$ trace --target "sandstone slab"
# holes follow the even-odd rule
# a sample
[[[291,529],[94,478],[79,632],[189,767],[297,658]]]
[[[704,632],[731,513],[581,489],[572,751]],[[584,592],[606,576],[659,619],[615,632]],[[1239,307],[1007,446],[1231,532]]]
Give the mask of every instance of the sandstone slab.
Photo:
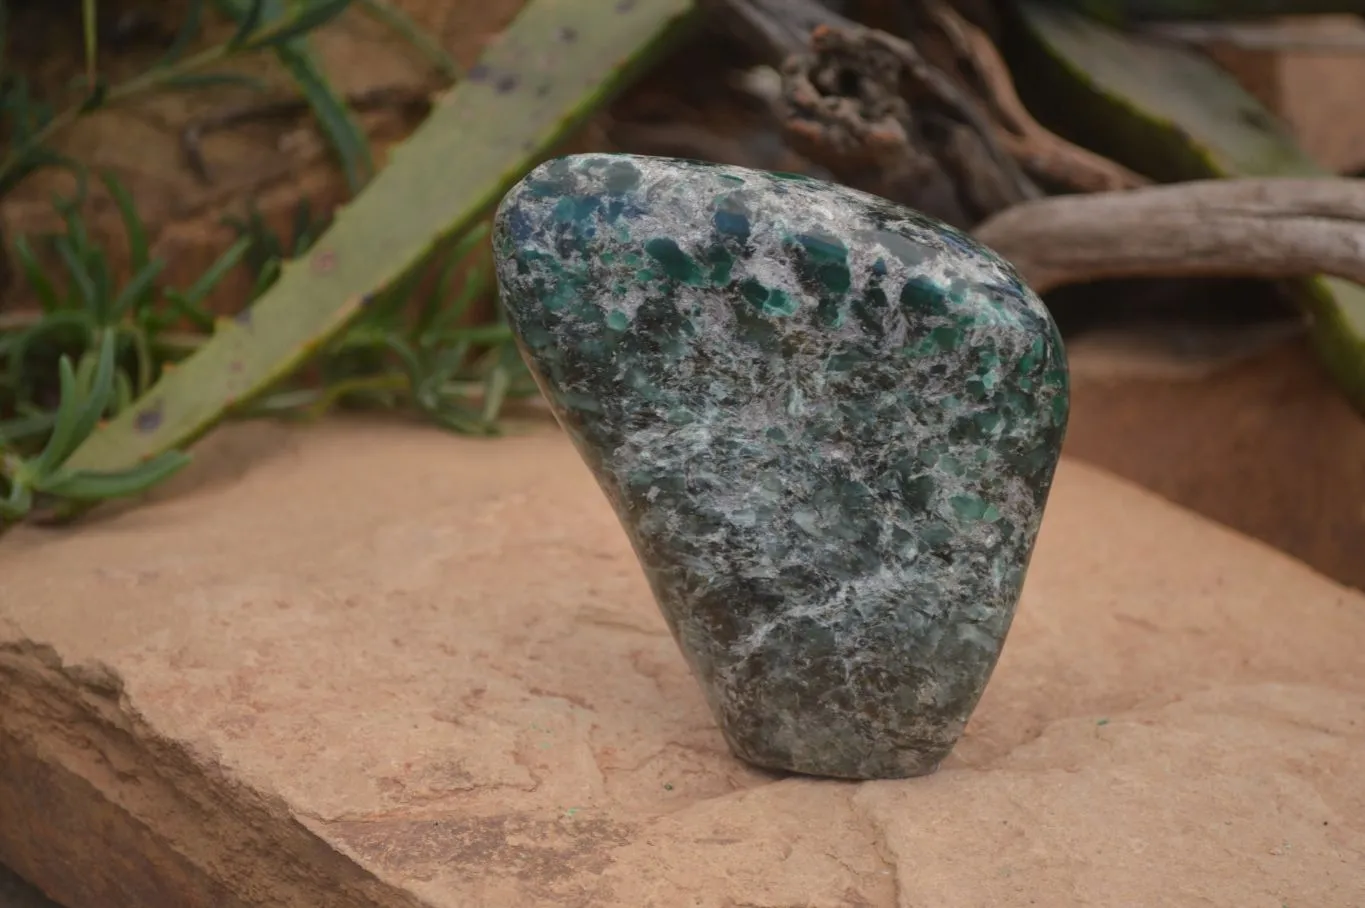
[[[549,426],[497,442],[465,441],[410,427],[341,421],[305,431],[240,426],[210,439],[199,463],[157,502],[58,532],[22,531],[0,543],[0,858],[69,906],[690,906],[1174,906],[1211,904],[1348,908],[1365,902],[1365,600],[1283,556],[1095,470],[1063,460],[1014,628],[992,681],[960,744],[935,776],[860,784],[783,777],[746,768],[730,755],[655,606],[617,520],[567,441]]]

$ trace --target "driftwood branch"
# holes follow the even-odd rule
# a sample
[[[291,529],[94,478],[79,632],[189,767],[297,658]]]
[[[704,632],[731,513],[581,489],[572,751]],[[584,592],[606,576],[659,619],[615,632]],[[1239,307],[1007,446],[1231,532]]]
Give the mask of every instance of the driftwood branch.
[[[941,0],[915,0],[912,25],[904,37],[855,23],[814,0],[700,0],[717,23],[747,45],[760,59],[781,70],[783,83],[776,111],[792,149],[831,171],[839,181],[916,208],[958,226],[968,226],[1009,207],[1043,195],[1039,181],[1051,189],[1091,192],[1131,188],[1147,182],[1135,173],[1053,134],[1032,119],[1018,98],[1005,63],[986,33]]]
[[[987,34],[942,0],[922,0],[924,19],[941,34],[953,57],[954,69],[969,88],[982,99],[995,124],[997,141],[1030,175],[1054,186],[1086,193],[1136,188],[1150,183],[1144,177],[1104,157],[1063,139],[1046,129],[1031,116],[1018,96],[1008,66]]]
[[[1107,279],[1143,277],[1244,277],[1278,279],[1324,274],[1365,283],[1365,180],[1336,178],[1276,178],[1195,181],[1126,191],[1055,197],[1022,203],[985,221],[973,231],[976,237],[1012,263],[1036,292],[1043,293],[1064,285]]]

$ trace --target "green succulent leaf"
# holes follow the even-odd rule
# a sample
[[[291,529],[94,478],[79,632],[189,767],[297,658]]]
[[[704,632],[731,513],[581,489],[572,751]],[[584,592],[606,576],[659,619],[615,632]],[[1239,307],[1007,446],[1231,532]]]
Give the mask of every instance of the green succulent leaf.
[[[167,78],[160,83],[162,88],[177,90],[196,90],[213,87],[231,86],[247,88],[262,92],[268,89],[268,84],[262,80],[248,75],[235,73],[191,73]]]
[[[351,0],[314,0],[305,4],[299,12],[262,31],[250,40],[250,45],[253,49],[276,48],[320,27],[343,12],[350,4]]]
[[[251,243],[247,237],[237,241],[215,260],[185,292],[176,294],[176,300],[186,307],[198,307],[229,272],[240,263],[250,247]],[[197,320],[201,327],[207,328],[212,326],[212,318],[202,314]]]
[[[188,0],[180,28],[172,42],[158,62],[158,66],[164,67],[176,63],[199,35],[203,22],[204,4],[203,0]]]
[[[57,453],[57,463],[63,462],[77,446],[91,434],[104,414],[112,395],[116,360],[116,331],[105,331],[102,337],[97,360],[95,361],[93,378],[83,395],[66,446]]]
[[[125,186],[112,171],[101,171],[100,177],[116,206],[119,212],[129,244],[129,258],[133,269],[142,269],[149,263],[150,247],[144,223],[137,212],[135,202]]]
[[[0,518],[7,522],[12,523],[22,520],[32,510],[32,491],[28,486],[15,483],[12,487],[8,496],[0,499]]]
[[[55,286],[39,263],[27,237],[20,235],[15,238],[13,248],[26,281],[35,293],[44,312],[51,313],[60,308],[61,300]]]
[[[188,465],[193,460],[188,454],[178,451],[168,451],[131,469],[115,472],[78,471],[73,472],[61,471],[42,480],[35,487],[35,491],[75,501],[89,502],[119,498],[140,494],[165,481]]]
[[[78,382],[70,357],[62,356],[59,361],[59,376],[60,400],[52,432],[45,447],[35,460],[22,466],[20,474],[15,477],[15,481],[28,483],[53,471],[62,461],[64,452],[70,450],[81,408]]]
[[[128,282],[120,291],[110,307],[109,317],[111,322],[116,322],[131,312],[137,311],[151,302],[155,295],[155,281],[166,265],[165,260],[159,258],[144,263]]]
[[[82,18],[85,60],[87,79],[93,84],[97,65],[98,37],[97,0],[82,0]]]
[[[221,0],[217,5],[228,15],[233,17],[237,23],[237,28],[227,43],[228,49],[239,49],[246,45],[251,35],[260,24],[266,9],[266,0]]]

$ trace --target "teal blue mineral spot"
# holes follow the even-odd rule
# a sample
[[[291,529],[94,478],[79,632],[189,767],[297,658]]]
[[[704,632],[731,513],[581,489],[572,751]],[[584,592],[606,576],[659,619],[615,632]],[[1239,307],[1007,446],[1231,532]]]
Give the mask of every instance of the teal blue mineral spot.
[[[695,260],[681,250],[676,241],[670,238],[665,237],[648,240],[643,249],[659,266],[663,274],[673,280],[688,284],[698,285],[703,282],[703,271]]]
[[[1007,262],[959,231],[874,196],[803,176],[640,156],[588,154],[543,163],[507,193],[495,216],[493,236],[501,303],[526,360],[567,435],[589,466],[631,540],[659,606],[733,753],[761,767],[846,778],[902,777],[932,772],[951,750],[990,678],[1013,617],[1052,482],[1069,412],[1068,379],[1062,343],[1048,311]]]

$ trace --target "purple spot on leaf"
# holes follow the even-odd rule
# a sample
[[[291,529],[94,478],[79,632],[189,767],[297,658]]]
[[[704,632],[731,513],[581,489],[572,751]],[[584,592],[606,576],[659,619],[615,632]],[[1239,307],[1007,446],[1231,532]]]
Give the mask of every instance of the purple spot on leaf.
[[[545,97],[550,93],[552,86],[550,83],[543,83],[537,88],[536,93],[538,97]]]
[[[322,250],[312,257],[312,269],[315,273],[322,274],[326,274],[331,272],[335,269],[337,261],[337,256],[335,252],[331,250]]]
[[[636,0],[619,0],[616,6],[616,11],[623,13],[628,12],[636,6]]]
[[[487,81],[491,76],[491,71],[487,65],[480,63],[471,68],[466,75],[467,82],[481,83]]]
[[[232,361],[229,367],[231,373],[239,373],[243,371],[244,367],[243,363],[240,361]]]
[[[144,433],[150,433],[159,427],[163,419],[161,402],[157,401],[147,408],[136,414],[134,424],[137,431]]]
[[[234,317],[234,321],[238,324],[244,327],[250,327],[252,323],[252,313],[249,308],[239,311]]]
[[[512,74],[507,74],[498,79],[496,86],[496,90],[500,93],[506,94],[514,90],[518,84],[518,79],[516,75]]]
[[[577,30],[568,26],[559,28],[558,36],[559,40],[564,43],[572,43],[577,40],[578,36]]]

